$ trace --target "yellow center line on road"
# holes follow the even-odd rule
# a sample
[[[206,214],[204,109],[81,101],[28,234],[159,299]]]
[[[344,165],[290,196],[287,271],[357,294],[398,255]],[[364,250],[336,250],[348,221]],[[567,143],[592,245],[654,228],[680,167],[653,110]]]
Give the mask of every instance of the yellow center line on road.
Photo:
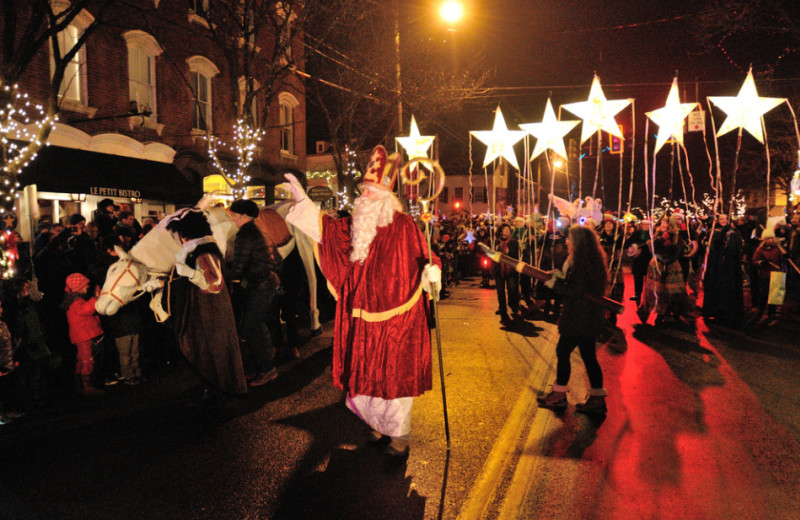
[[[548,381],[549,373],[555,369],[555,349],[545,346],[541,350],[539,359],[535,362],[516,402],[470,492],[464,506],[458,516],[458,520],[480,520],[484,517],[509,464],[516,459],[517,446],[522,435],[529,426],[531,416],[535,414],[538,407],[536,400],[537,392]],[[547,344],[554,342],[548,338]]]
[[[497,520],[517,520],[524,500],[529,489],[534,481],[539,465],[542,460],[541,451],[542,443],[546,433],[550,429],[550,425],[556,416],[552,413],[536,413],[533,419],[530,430],[519,461],[514,470],[514,475],[506,491]]]

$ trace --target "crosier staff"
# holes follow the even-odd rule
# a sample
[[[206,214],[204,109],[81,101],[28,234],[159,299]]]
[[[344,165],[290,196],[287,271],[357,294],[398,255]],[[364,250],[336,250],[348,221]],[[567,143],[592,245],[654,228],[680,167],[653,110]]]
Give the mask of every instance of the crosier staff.
[[[552,273],[538,269],[531,265],[508,256],[493,250],[484,244],[479,244],[484,253],[494,261],[511,267],[521,274],[534,278],[541,281],[549,281],[552,277]],[[586,298],[595,303],[613,312],[621,315],[624,311],[624,305],[621,303],[604,296],[602,297],[587,294]]]
[[[429,265],[432,264],[431,235],[430,224],[432,216],[428,209],[428,204],[439,196],[444,186],[445,180],[445,174],[438,162],[425,157],[412,158],[400,171],[401,178],[405,184],[417,185],[429,177],[418,166],[424,166],[430,170],[431,180],[436,182],[433,194],[429,197],[418,197],[422,207],[421,219],[425,224],[425,233],[427,244]],[[445,387],[438,307],[439,292],[436,290],[430,293],[433,295],[432,302],[434,316],[442,398],[447,451],[450,451],[451,446]],[[412,169],[419,170],[415,176],[411,174]]]

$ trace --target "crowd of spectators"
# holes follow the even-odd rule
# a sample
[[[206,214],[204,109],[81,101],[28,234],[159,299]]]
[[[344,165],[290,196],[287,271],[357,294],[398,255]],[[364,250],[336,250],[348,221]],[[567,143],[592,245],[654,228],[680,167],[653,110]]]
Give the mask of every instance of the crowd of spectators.
[[[577,222],[595,229],[605,250],[609,267],[609,297],[617,301],[623,298],[623,268],[631,270],[634,286],[631,301],[644,323],[654,314],[657,327],[668,320],[687,321],[696,305],[707,321],[739,326],[744,324],[769,326],[779,319],[782,307],[786,316],[800,299],[800,213],[792,213],[782,222],[767,224],[750,215],[729,219],[728,215],[687,217],[680,208],[660,212],[652,219],[629,215],[625,219],[606,212],[601,223],[588,219]],[[432,236],[433,248],[442,258],[444,295],[464,277],[480,275],[482,288],[494,287],[498,292],[498,314],[506,324],[535,308],[546,319],[557,317],[560,311],[558,299],[545,285],[490,261],[477,246],[481,243],[547,271],[560,268],[566,258],[565,233],[573,222],[565,216],[548,221],[539,217],[468,215],[462,213],[435,221]],[[777,297],[777,285],[785,279],[785,292],[789,297]],[[615,316],[609,314],[609,331],[615,326]]]
[[[125,305],[114,316],[99,316],[94,309],[95,299],[104,284],[109,267],[118,260],[118,250],[129,251],[158,221],[148,217],[140,224],[132,213],[118,206],[109,198],[99,203],[89,222],[81,214],[73,214],[56,223],[41,222],[32,243],[22,243],[16,233],[16,219],[4,219],[5,233],[14,237],[16,275],[0,285],[0,425],[14,420],[29,412],[41,410],[53,403],[69,399],[99,396],[114,387],[136,386],[146,382],[148,376],[162,370],[172,370],[183,361],[174,332],[168,324],[158,323],[148,306],[150,297],[146,295]],[[297,340],[298,316],[287,316],[287,311],[299,313],[302,306],[297,303],[305,282],[305,272],[293,265],[291,255],[285,272],[304,279],[287,281],[285,286],[293,288],[292,306],[281,305],[277,297],[270,310],[269,330],[281,355],[288,359],[298,359]],[[283,340],[282,319],[286,323],[288,342]]]

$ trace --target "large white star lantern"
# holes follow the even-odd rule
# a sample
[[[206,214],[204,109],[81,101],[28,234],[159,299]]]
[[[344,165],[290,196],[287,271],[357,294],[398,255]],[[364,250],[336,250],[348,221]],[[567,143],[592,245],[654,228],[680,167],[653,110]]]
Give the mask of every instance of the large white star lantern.
[[[708,99],[727,114],[727,118],[717,132],[717,138],[735,129],[742,128],[746,130],[762,144],[764,135],[762,119],[762,115],[787,100],[783,98],[775,98],[759,97],[756,88],[751,69],[748,73],[737,97],[725,97],[713,96]]]
[[[428,151],[435,139],[435,136],[421,136],[414,116],[412,115],[410,126],[410,134],[405,137],[397,137],[396,140],[402,146],[410,160],[416,158],[428,158]]]
[[[659,127],[657,137],[654,153],[657,153],[670,138],[674,138],[679,143],[683,145],[684,140],[683,127],[685,118],[697,107],[697,103],[680,103],[678,88],[677,78],[674,78],[665,106],[645,114]]]
[[[594,135],[597,131],[601,130],[621,139],[624,139],[614,116],[630,104],[631,100],[607,100],[602,90],[598,76],[595,74],[587,101],[565,104],[563,107],[581,118],[583,123],[582,127],[581,144]]]
[[[542,122],[522,124],[519,126],[528,133],[537,138],[537,141],[530,159],[531,161],[547,150],[550,149],[560,156],[566,159],[567,155],[563,140],[564,136],[580,123],[580,121],[557,121],[550,98],[548,98]]]
[[[486,145],[487,149],[483,166],[485,167],[498,157],[502,157],[508,161],[514,168],[519,169],[517,159],[513,147],[518,142],[524,137],[525,132],[520,130],[508,130],[499,106],[496,111],[494,125],[492,131],[471,131],[470,133]]]

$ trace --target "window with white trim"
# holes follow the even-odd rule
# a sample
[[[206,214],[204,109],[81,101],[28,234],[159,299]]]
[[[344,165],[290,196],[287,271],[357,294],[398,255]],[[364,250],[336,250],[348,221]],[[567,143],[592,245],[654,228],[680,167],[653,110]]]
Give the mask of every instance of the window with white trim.
[[[299,104],[296,98],[287,92],[281,92],[278,97],[279,103],[280,146],[281,153],[295,155],[294,134],[294,126],[295,122],[294,115],[294,110]]]
[[[288,103],[280,103],[281,145],[281,150],[288,153],[293,154],[294,150],[293,121],[293,109]]]
[[[209,60],[202,56],[192,56],[186,60],[189,66],[190,76],[190,83],[194,100],[192,112],[192,127],[194,131],[211,132],[213,125],[213,113],[212,78],[219,73],[219,69]]]
[[[142,31],[135,30],[122,33],[128,47],[128,64],[129,100],[135,103],[140,112],[151,111],[150,120],[156,121],[156,72],[155,68],[156,58],[163,51],[155,39],[150,35]]]
[[[198,71],[191,72],[191,83],[193,92],[195,99],[195,105],[192,114],[192,128],[200,130],[207,131],[211,131],[211,119],[212,115],[211,108],[211,78]]]

